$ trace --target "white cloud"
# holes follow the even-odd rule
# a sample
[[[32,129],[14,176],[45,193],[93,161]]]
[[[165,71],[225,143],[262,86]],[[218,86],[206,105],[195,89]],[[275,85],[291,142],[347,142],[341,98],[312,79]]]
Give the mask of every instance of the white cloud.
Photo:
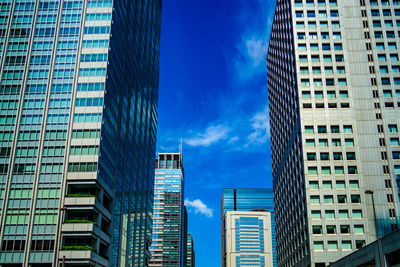
[[[213,210],[207,207],[200,199],[196,199],[192,201],[185,199],[184,204],[186,206],[190,209],[190,208],[194,208],[195,214],[200,213],[208,217],[208,218],[212,218],[213,216]]]
[[[228,127],[222,125],[218,125],[216,126],[211,126],[206,129],[204,133],[197,133],[197,135],[191,138],[186,139],[184,140],[185,144],[189,145],[190,146],[204,146],[206,147],[211,145],[223,139],[227,139],[227,135],[230,130]]]
[[[249,136],[248,134],[248,138],[251,143],[255,142],[260,143],[265,143],[270,136],[270,130],[269,119],[268,108],[266,108],[262,111],[257,113],[252,117],[251,122],[252,122],[251,126],[253,130],[253,131]]]
[[[251,63],[252,63],[252,67],[256,67],[258,66],[265,61],[267,52],[267,46],[266,41],[261,39],[257,39],[253,37],[253,38],[246,40],[245,41],[246,46],[247,50],[247,56]]]

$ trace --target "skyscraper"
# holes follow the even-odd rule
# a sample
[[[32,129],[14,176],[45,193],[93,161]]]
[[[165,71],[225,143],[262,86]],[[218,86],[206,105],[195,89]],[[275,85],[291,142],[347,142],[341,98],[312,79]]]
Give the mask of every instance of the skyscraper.
[[[187,216],[184,206],[184,174],[182,153],[159,153],[156,162],[154,193],[153,237],[151,250],[152,258],[149,266],[176,267],[178,266],[183,267],[186,262],[186,254],[185,252],[187,239],[186,234],[187,228],[185,224]]]
[[[272,157],[278,266],[324,266],[375,240],[375,231],[371,196],[366,194],[365,190],[373,190],[377,213],[379,232],[383,236],[399,226],[399,196],[400,190],[399,134],[400,120],[398,115],[400,106],[399,37],[400,2],[396,0],[352,0],[348,1],[334,0],[278,0],[276,7],[267,57]]]
[[[161,1],[59,0],[5,0],[0,2],[0,138],[1,240],[0,265],[5,266],[75,266],[144,266],[149,259],[148,248],[151,240],[153,177],[157,114],[160,33],[161,15]]]
[[[188,233],[187,236],[186,253],[186,266],[189,267],[195,267],[195,257],[194,244],[192,234]]]
[[[271,216],[271,213],[261,209],[260,210],[246,211],[228,211],[224,214],[223,225],[225,234],[224,235],[224,259],[223,266],[229,267],[252,266],[257,266],[264,267],[273,265],[272,252]]]
[[[222,212],[221,217],[222,222],[224,223],[224,218],[227,211],[250,211],[256,209],[263,209],[270,212],[271,226],[272,239],[273,259],[273,266],[276,266],[276,259],[275,236],[274,206],[273,197],[273,193],[272,189],[268,188],[240,188],[236,189],[224,189],[222,198],[221,211]],[[224,224],[222,224],[222,261],[223,259],[222,266],[225,266],[225,256],[226,252],[225,235]]]

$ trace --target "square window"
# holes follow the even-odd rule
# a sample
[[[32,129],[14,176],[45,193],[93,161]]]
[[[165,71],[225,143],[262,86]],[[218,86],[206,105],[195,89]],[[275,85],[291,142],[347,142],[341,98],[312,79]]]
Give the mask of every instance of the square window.
[[[341,181],[336,181],[336,189],[345,189],[345,181],[339,180]]]
[[[311,214],[312,219],[315,220],[321,219],[321,211],[312,211]]]
[[[346,159],[349,160],[356,160],[356,156],[355,152],[346,152]]]
[[[356,180],[351,180],[349,183],[349,187],[352,189],[359,189],[359,182]]]
[[[305,126],[305,133],[314,133],[314,127],[312,126]]]
[[[342,241],[342,250],[352,250],[352,248],[351,241]]]
[[[318,181],[310,181],[309,184],[309,188],[312,189],[319,189]]]
[[[335,126],[331,126],[331,132],[334,133],[340,133],[340,129],[338,125],[333,125]]]
[[[398,131],[397,126],[397,125],[390,124],[392,125],[388,125],[388,128],[390,133],[394,133]]]
[[[325,67],[325,73],[328,74],[333,74],[333,68],[331,67]]]
[[[320,204],[320,200],[319,196],[310,196],[310,203],[313,204]]]
[[[307,160],[310,161],[315,161],[316,159],[316,154],[314,153],[307,153]]]
[[[335,91],[327,91],[327,97],[330,98],[336,98],[336,94]]]
[[[337,202],[341,204],[343,204],[347,203],[347,199],[346,195],[337,195],[337,200],[338,200]]]
[[[325,181],[321,182],[323,183],[323,189],[332,189],[332,182],[330,181]]]
[[[336,226],[334,225],[328,225],[326,226],[327,234],[336,234]]]
[[[362,219],[362,210],[353,210],[352,213],[354,219]]]
[[[361,203],[361,200],[360,195],[351,195],[351,203],[354,203],[352,204],[357,203]]]
[[[318,133],[327,133],[327,127],[325,126],[318,126]]]
[[[308,167],[308,174],[311,175],[317,175],[317,167]]]
[[[315,140],[313,139],[306,139],[306,147],[315,147]]]
[[[333,196],[324,196],[324,204],[333,204]]]
[[[311,98],[311,94],[310,91],[302,91],[302,97],[305,99],[310,99]]]
[[[313,245],[313,249],[316,251],[323,251],[324,249],[323,242],[321,241],[314,241]]]
[[[344,170],[343,166],[335,166],[335,174],[338,175],[344,175]]]
[[[352,125],[344,125],[343,128],[344,133],[353,133]]]
[[[330,175],[331,173],[330,167],[321,167],[321,171],[322,175]]]
[[[362,225],[354,225],[354,233],[357,234],[364,234],[364,226]]]
[[[337,241],[328,241],[328,251],[337,250],[338,250],[338,248]]]
[[[358,173],[357,168],[357,166],[348,166],[348,174],[357,174]]]
[[[316,226],[315,224],[313,227],[312,225],[313,233],[314,234],[322,234],[322,226],[318,225]]]
[[[337,147],[341,146],[341,142],[340,139],[332,139],[332,146]]]
[[[327,210],[326,209],[325,214],[326,219],[335,219],[335,215],[334,210]]]
[[[323,91],[315,91],[315,98],[319,99],[323,98]],[[321,84],[322,86],[322,83],[320,80]]]
[[[339,210],[339,218],[342,219],[347,219],[349,218],[348,211],[346,210]]]
[[[341,234],[349,234],[350,232],[350,226],[348,225],[342,225],[341,224],[340,229]]]
[[[326,161],[329,160],[329,153],[320,153],[320,158],[322,161]]]
[[[345,139],[345,145],[348,147],[354,147],[354,139]]]

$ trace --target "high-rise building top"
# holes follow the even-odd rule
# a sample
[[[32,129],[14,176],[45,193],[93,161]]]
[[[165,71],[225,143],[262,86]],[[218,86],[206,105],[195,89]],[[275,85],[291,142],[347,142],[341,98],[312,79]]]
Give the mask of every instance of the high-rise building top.
[[[145,266],[149,258],[148,247],[151,241],[153,177],[157,116],[161,8],[161,1],[59,0],[5,0],[0,3],[0,179],[1,200],[0,241],[1,246],[0,261],[1,266],[99,266]]]
[[[278,266],[324,266],[375,240],[371,195],[366,195],[365,190],[373,190],[378,220],[378,225],[381,236],[399,227],[400,144],[399,140],[400,74],[397,70],[399,63],[399,36],[396,21],[400,19],[400,1],[352,0],[348,1],[334,0],[277,0],[267,58],[273,176]]]
[[[186,262],[186,241],[187,226],[186,228],[187,217],[183,203],[184,199],[184,177],[182,159],[182,154],[178,153],[159,153],[156,162],[155,176],[154,195],[153,230],[153,236],[151,249],[152,259],[149,266],[175,267],[179,266],[183,267]]]
[[[235,189],[229,188],[225,188],[223,192],[221,208],[221,218],[223,222],[224,218],[227,211],[241,211],[264,210],[270,212],[271,224],[272,243],[273,253],[273,266],[276,266],[276,259],[275,236],[274,206],[273,195],[273,190],[270,188],[239,188]],[[224,226],[222,226],[222,247],[223,261],[222,266],[225,266],[225,256],[226,252],[225,245],[225,235]]]
[[[271,221],[270,212],[265,211],[227,211],[224,215],[223,219],[224,243],[224,258],[223,267],[257,266],[264,267],[273,265],[272,252],[272,244]]]

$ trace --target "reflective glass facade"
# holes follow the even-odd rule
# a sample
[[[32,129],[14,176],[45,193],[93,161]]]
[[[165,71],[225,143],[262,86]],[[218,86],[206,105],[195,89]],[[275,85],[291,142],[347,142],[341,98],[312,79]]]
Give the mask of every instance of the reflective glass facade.
[[[269,188],[239,188],[237,189],[224,189],[223,192],[221,215],[223,219],[225,214],[228,211],[250,211],[256,209],[263,209],[271,213],[271,230],[272,236],[273,258],[273,263],[276,267],[276,259],[275,236],[274,206],[273,194],[273,190]],[[223,235],[222,240],[224,240],[224,230],[222,233]],[[223,251],[224,249],[224,242],[223,244]]]
[[[178,266],[183,267],[186,263],[186,247],[187,239],[186,235],[187,227],[187,215],[183,204],[184,198],[184,174],[182,158],[182,154],[178,153],[160,153],[156,162],[154,193],[153,237],[151,250],[152,258],[150,266],[176,267]]]
[[[189,267],[194,267],[195,265],[195,254],[194,247],[193,238],[192,234],[188,233],[187,236],[186,253],[186,266]]]
[[[88,266],[143,266],[150,257],[148,248],[151,241],[153,177],[157,114],[161,1],[65,0],[61,1],[45,0],[1,0],[0,5],[0,199],[1,206],[0,231],[0,265],[9,264],[16,266],[55,266],[62,262],[67,266],[83,265]]]

